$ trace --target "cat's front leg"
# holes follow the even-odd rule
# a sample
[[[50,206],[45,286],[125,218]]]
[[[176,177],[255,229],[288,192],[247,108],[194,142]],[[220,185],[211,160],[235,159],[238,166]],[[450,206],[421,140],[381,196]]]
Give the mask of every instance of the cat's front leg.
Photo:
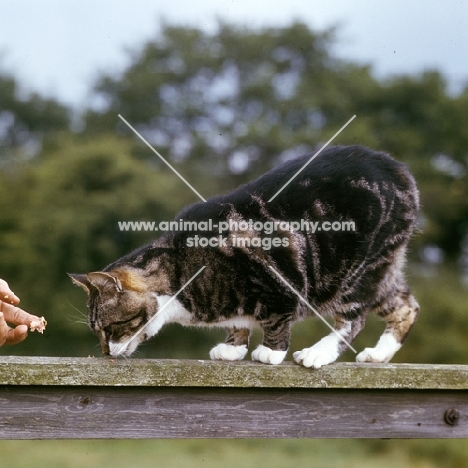
[[[267,322],[263,322],[262,326],[264,333],[263,344],[258,346],[252,353],[252,359],[267,364],[277,365],[282,363],[286,356],[289,347],[291,319],[287,316],[282,316],[280,317],[274,317]]]
[[[233,327],[228,332],[225,342],[217,345],[210,351],[210,358],[213,360],[220,360],[229,361],[242,360],[247,353],[250,330],[246,328],[239,328]]]
[[[334,362],[350,344],[357,335],[362,329],[365,323],[365,317],[361,316],[354,320],[347,320],[340,317],[336,319],[335,327],[334,331],[309,348],[305,348],[301,351],[297,351],[293,355],[295,362],[308,368],[312,367],[318,369],[323,366]]]

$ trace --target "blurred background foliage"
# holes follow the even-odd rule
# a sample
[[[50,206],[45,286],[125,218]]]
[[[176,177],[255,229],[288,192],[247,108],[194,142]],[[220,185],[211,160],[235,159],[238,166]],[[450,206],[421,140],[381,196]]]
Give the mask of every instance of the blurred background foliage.
[[[334,57],[335,30],[318,33],[298,22],[286,28],[249,29],[221,23],[214,34],[199,29],[161,24],[160,33],[151,41],[129,53],[127,68],[120,74],[103,74],[94,82],[90,107],[81,112],[39,95],[19,93],[20,83],[5,71],[0,76],[0,275],[22,299],[22,308],[47,318],[50,323],[43,337],[32,334],[22,345],[0,348],[0,353],[69,356],[100,355],[96,339],[85,326],[85,294],[70,283],[66,273],[98,270],[125,253],[153,239],[154,232],[119,232],[118,221],[139,220],[170,220],[184,206],[199,199],[117,116],[121,113],[204,197],[226,192],[286,160],[314,150],[329,139],[354,113],[358,116],[333,144],[362,144],[388,152],[408,165],[418,181],[422,203],[420,229],[413,241],[408,268],[409,280],[422,307],[421,319],[395,360],[411,362],[468,363],[466,281],[468,270],[468,127],[465,122],[468,105],[468,87],[458,94],[450,93],[443,75],[432,69],[418,75],[377,78],[371,68]],[[174,357],[207,358],[210,347],[225,335],[220,331],[185,330],[172,325],[139,351],[139,357]],[[309,320],[294,328],[293,349],[307,346],[328,332],[319,321]],[[377,339],[383,324],[373,320],[356,344],[362,348]],[[355,359],[350,353],[342,359]]]

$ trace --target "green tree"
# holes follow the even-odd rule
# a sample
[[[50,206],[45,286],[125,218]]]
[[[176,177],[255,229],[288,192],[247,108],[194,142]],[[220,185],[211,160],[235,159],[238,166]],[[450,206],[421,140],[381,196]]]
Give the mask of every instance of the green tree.
[[[89,111],[86,116],[86,131],[91,133],[103,130],[128,133],[128,129],[115,117],[120,113],[164,154],[176,161],[184,161],[187,171],[199,176],[208,166],[213,177],[221,177],[222,185],[231,187],[263,171],[274,164],[284,149],[292,150],[299,141],[301,146],[314,145],[327,122],[321,110],[324,93],[308,92],[328,85],[333,68],[327,48],[331,45],[331,33],[315,34],[302,24],[296,24],[288,28],[254,31],[222,25],[215,34],[209,34],[197,29],[164,26],[160,37],[144,46],[140,52],[134,54],[127,70],[120,77],[102,76],[94,90],[107,105],[101,111]],[[148,154],[146,147],[138,152]]]
[[[70,124],[70,112],[68,108],[55,100],[44,98],[36,93],[26,94],[22,93],[17,80],[4,72],[0,77],[0,168],[4,167],[11,160],[17,158],[24,159],[33,155],[39,150],[50,135],[68,129]]]
[[[183,164],[182,171],[194,183],[200,179],[207,185],[206,168],[216,183],[206,190],[205,195],[227,190],[254,177],[283,160],[308,152],[328,139],[355,113],[358,118],[335,140],[335,144],[363,144],[392,153],[395,157],[408,163],[420,186],[424,216],[423,232],[415,242],[420,246],[429,243],[439,245],[452,261],[459,256],[467,230],[467,167],[466,152],[468,133],[464,120],[468,90],[458,96],[449,95],[444,77],[434,70],[413,76],[400,76],[379,80],[373,76],[371,67],[358,65],[334,58],[331,49],[335,39],[333,30],[318,34],[299,22],[285,28],[247,29],[220,23],[217,32],[208,33],[198,29],[162,25],[160,34],[131,55],[129,66],[120,76],[102,75],[95,87],[95,93],[105,105],[98,110],[89,110],[85,116],[86,134],[108,131],[127,134],[131,131],[116,117],[120,113],[169,159]],[[153,154],[136,137],[133,152],[137,157],[147,158]]]

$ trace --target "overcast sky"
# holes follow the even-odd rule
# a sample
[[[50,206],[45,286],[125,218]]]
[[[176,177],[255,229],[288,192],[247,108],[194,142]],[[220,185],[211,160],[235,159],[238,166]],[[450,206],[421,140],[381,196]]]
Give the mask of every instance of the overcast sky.
[[[181,25],[192,25],[212,30],[219,17],[228,22],[258,26],[285,26],[296,20],[304,21],[312,28],[322,30],[334,25],[341,25],[336,54],[346,58],[372,64],[377,75],[384,76],[395,73],[416,73],[428,68],[438,68],[448,79],[453,90],[459,89],[468,82],[468,0],[395,0],[389,1],[367,0],[193,0],[185,1],[151,0],[0,0],[0,69],[12,72],[27,87],[77,106],[85,104],[88,92],[99,71],[119,71],[127,64],[126,48],[135,49],[145,41],[155,36],[160,19]]]

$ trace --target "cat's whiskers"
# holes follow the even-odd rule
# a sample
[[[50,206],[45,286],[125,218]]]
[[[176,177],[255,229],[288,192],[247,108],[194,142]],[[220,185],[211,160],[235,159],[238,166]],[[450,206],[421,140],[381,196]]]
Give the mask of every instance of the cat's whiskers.
[[[66,319],[72,323],[77,324],[82,324],[86,325],[88,324],[87,319],[87,314],[83,312],[77,308],[71,303],[67,299],[67,303],[77,312],[78,312],[79,316],[74,316],[70,314],[66,316]]]
[[[65,318],[70,322],[74,324],[78,324],[87,325],[87,322],[84,320],[78,319],[72,320],[75,318],[70,316]]]
[[[132,357],[137,357],[137,358],[145,356],[144,355],[144,354],[141,350],[137,350],[132,353]],[[125,356],[126,359],[129,359],[127,358],[129,357]]]

